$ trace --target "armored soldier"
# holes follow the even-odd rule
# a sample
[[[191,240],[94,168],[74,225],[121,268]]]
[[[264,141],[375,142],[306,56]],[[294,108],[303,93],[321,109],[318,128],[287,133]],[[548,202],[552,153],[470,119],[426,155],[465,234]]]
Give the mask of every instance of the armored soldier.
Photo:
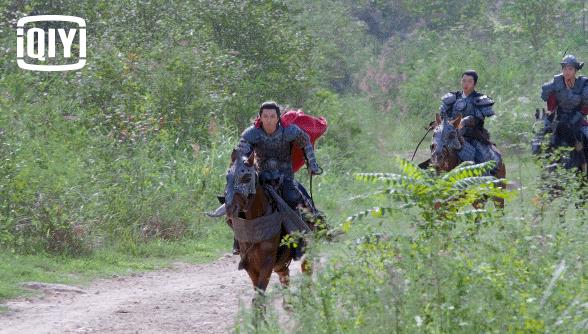
[[[292,163],[292,145],[298,145],[304,153],[309,171],[313,176],[323,173],[316,160],[313,146],[307,133],[294,124],[283,126],[280,120],[280,109],[276,101],[263,102],[259,109],[259,114],[261,126],[257,127],[253,124],[242,133],[240,141],[236,149],[239,155],[244,158],[254,153],[255,157],[254,162],[259,174],[259,182],[266,183],[279,184],[282,198],[293,209],[302,213],[304,207],[313,206],[302,186],[295,181]],[[299,258],[302,254],[299,246],[295,250],[295,258]],[[239,253],[238,244],[235,241],[233,253]]]
[[[260,106],[259,113],[261,123],[260,127],[251,126],[242,133],[237,149],[240,155],[247,157],[251,154],[255,153],[255,162],[256,168],[259,172],[261,182],[280,179],[282,187],[282,197],[291,208],[295,209],[299,206],[304,204],[304,200],[294,180],[292,165],[291,145],[298,145],[304,152],[309,170],[314,176],[320,174],[321,170],[316,161],[313,147],[307,134],[297,126],[293,124],[283,128],[280,121],[280,108],[274,101],[267,101]]]
[[[462,149],[457,153],[461,161],[472,161],[476,163],[486,162],[490,160],[495,160],[499,164],[501,160],[501,156],[490,141],[490,137],[488,132],[484,127],[485,118],[495,115],[492,107],[494,102],[491,98],[476,91],[475,88],[478,78],[478,74],[472,70],[463,72],[461,82],[462,86],[462,90],[448,93],[442,97],[442,102],[440,108],[440,113],[443,118],[454,119],[460,114],[462,118],[459,128],[465,140]]]
[[[541,98],[547,102],[549,114],[544,120],[544,131],[533,142],[533,152],[537,153],[543,136],[546,132],[550,132],[555,115],[557,114],[557,121],[567,124],[572,131],[582,132],[588,138],[588,129],[585,119],[585,115],[588,114],[588,109],[582,106],[588,106],[588,78],[582,76],[576,77],[578,70],[582,69],[584,63],[577,60],[575,56],[571,55],[566,55],[560,63],[562,68],[562,73],[554,76],[552,80],[542,85]]]

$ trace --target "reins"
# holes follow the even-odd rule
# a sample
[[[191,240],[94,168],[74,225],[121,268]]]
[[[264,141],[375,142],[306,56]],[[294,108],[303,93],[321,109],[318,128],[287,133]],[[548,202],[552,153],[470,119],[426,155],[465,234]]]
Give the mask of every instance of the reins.
[[[417,151],[418,151],[418,149],[428,134],[432,129],[432,126],[429,126],[428,130],[419,142],[416,147],[411,158],[411,161],[413,161]],[[311,186],[312,184],[312,178],[311,180]]]

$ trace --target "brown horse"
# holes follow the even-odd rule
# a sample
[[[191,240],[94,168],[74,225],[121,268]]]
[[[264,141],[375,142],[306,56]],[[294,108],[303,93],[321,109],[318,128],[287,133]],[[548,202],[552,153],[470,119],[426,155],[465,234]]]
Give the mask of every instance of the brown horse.
[[[462,147],[465,140],[458,130],[460,127],[461,118],[460,114],[456,119],[450,121],[442,120],[438,113],[436,119],[433,125],[434,131],[431,147],[431,156],[430,163],[437,171],[446,172],[451,170],[458,166],[461,162],[457,153]],[[506,169],[502,159],[491,175],[499,179],[504,179],[506,175]],[[494,202],[497,207],[504,208],[504,198],[495,198]],[[482,200],[473,204],[476,207],[480,207],[484,204]],[[505,189],[505,184],[500,182],[499,186]]]
[[[280,246],[281,241],[286,232],[280,221],[280,216],[265,193],[264,188],[258,180],[257,173],[253,164],[253,155],[248,159],[238,158],[234,151],[232,157],[233,162],[227,176],[227,188],[225,201],[227,216],[231,222],[235,234],[235,238],[239,243],[241,262],[239,267],[246,270],[256,291],[263,293],[267,288],[272,272],[277,272],[282,287],[287,287],[289,282],[289,265],[293,259],[290,248],[286,246]],[[307,272],[306,262],[302,260],[302,271]]]

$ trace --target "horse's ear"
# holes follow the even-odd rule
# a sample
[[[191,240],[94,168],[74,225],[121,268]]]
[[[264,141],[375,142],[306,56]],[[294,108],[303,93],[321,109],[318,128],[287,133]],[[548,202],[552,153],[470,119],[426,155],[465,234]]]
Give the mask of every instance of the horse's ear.
[[[455,119],[451,121],[452,125],[456,128],[460,128],[460,124],[462,119],[462,116],[460,115],[458,115]]]
[[[254,154],[252,154],[254,153],[250,154],[248,158],[244,161],[246,166],[248,166],[249,167],[253,165],[254,159]]]
[[[231,165],[233,164],[237,157],[237,150],[235,149],[234,148],[231,154]]]
[[[442,121],[441,117],[439,113],[436,113],[435,116],[435,125],[439,125]]]

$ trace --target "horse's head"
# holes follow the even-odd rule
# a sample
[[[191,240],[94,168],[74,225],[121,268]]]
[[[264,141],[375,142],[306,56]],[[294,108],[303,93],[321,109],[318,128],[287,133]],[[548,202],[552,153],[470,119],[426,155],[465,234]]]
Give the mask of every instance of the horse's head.
[[[249,158],[237,157],[234,151],[233,158],[233,162],[228,171],[226,177],[227,181],[227,185],[225,193],[225,202],[227,210],[227,215],[230,217],[234,217],[238,216],[240,212],[245,212],[250,208],[252,200],[256,193],[257,179],[257,175],[255,167],[253,163],[253,153]]]
[[[436,114],[436,118],[431,146],[431,165],[438,170],[447,170],[452,168],[454,166],[449,166],[449,160],[454,153],[462,148],[463,142],[463,137],[459,134],[458,129],[461,120],[461,116],[458,116],[455,120],[449,121],[445,118],[442,120],[438,113]]]

